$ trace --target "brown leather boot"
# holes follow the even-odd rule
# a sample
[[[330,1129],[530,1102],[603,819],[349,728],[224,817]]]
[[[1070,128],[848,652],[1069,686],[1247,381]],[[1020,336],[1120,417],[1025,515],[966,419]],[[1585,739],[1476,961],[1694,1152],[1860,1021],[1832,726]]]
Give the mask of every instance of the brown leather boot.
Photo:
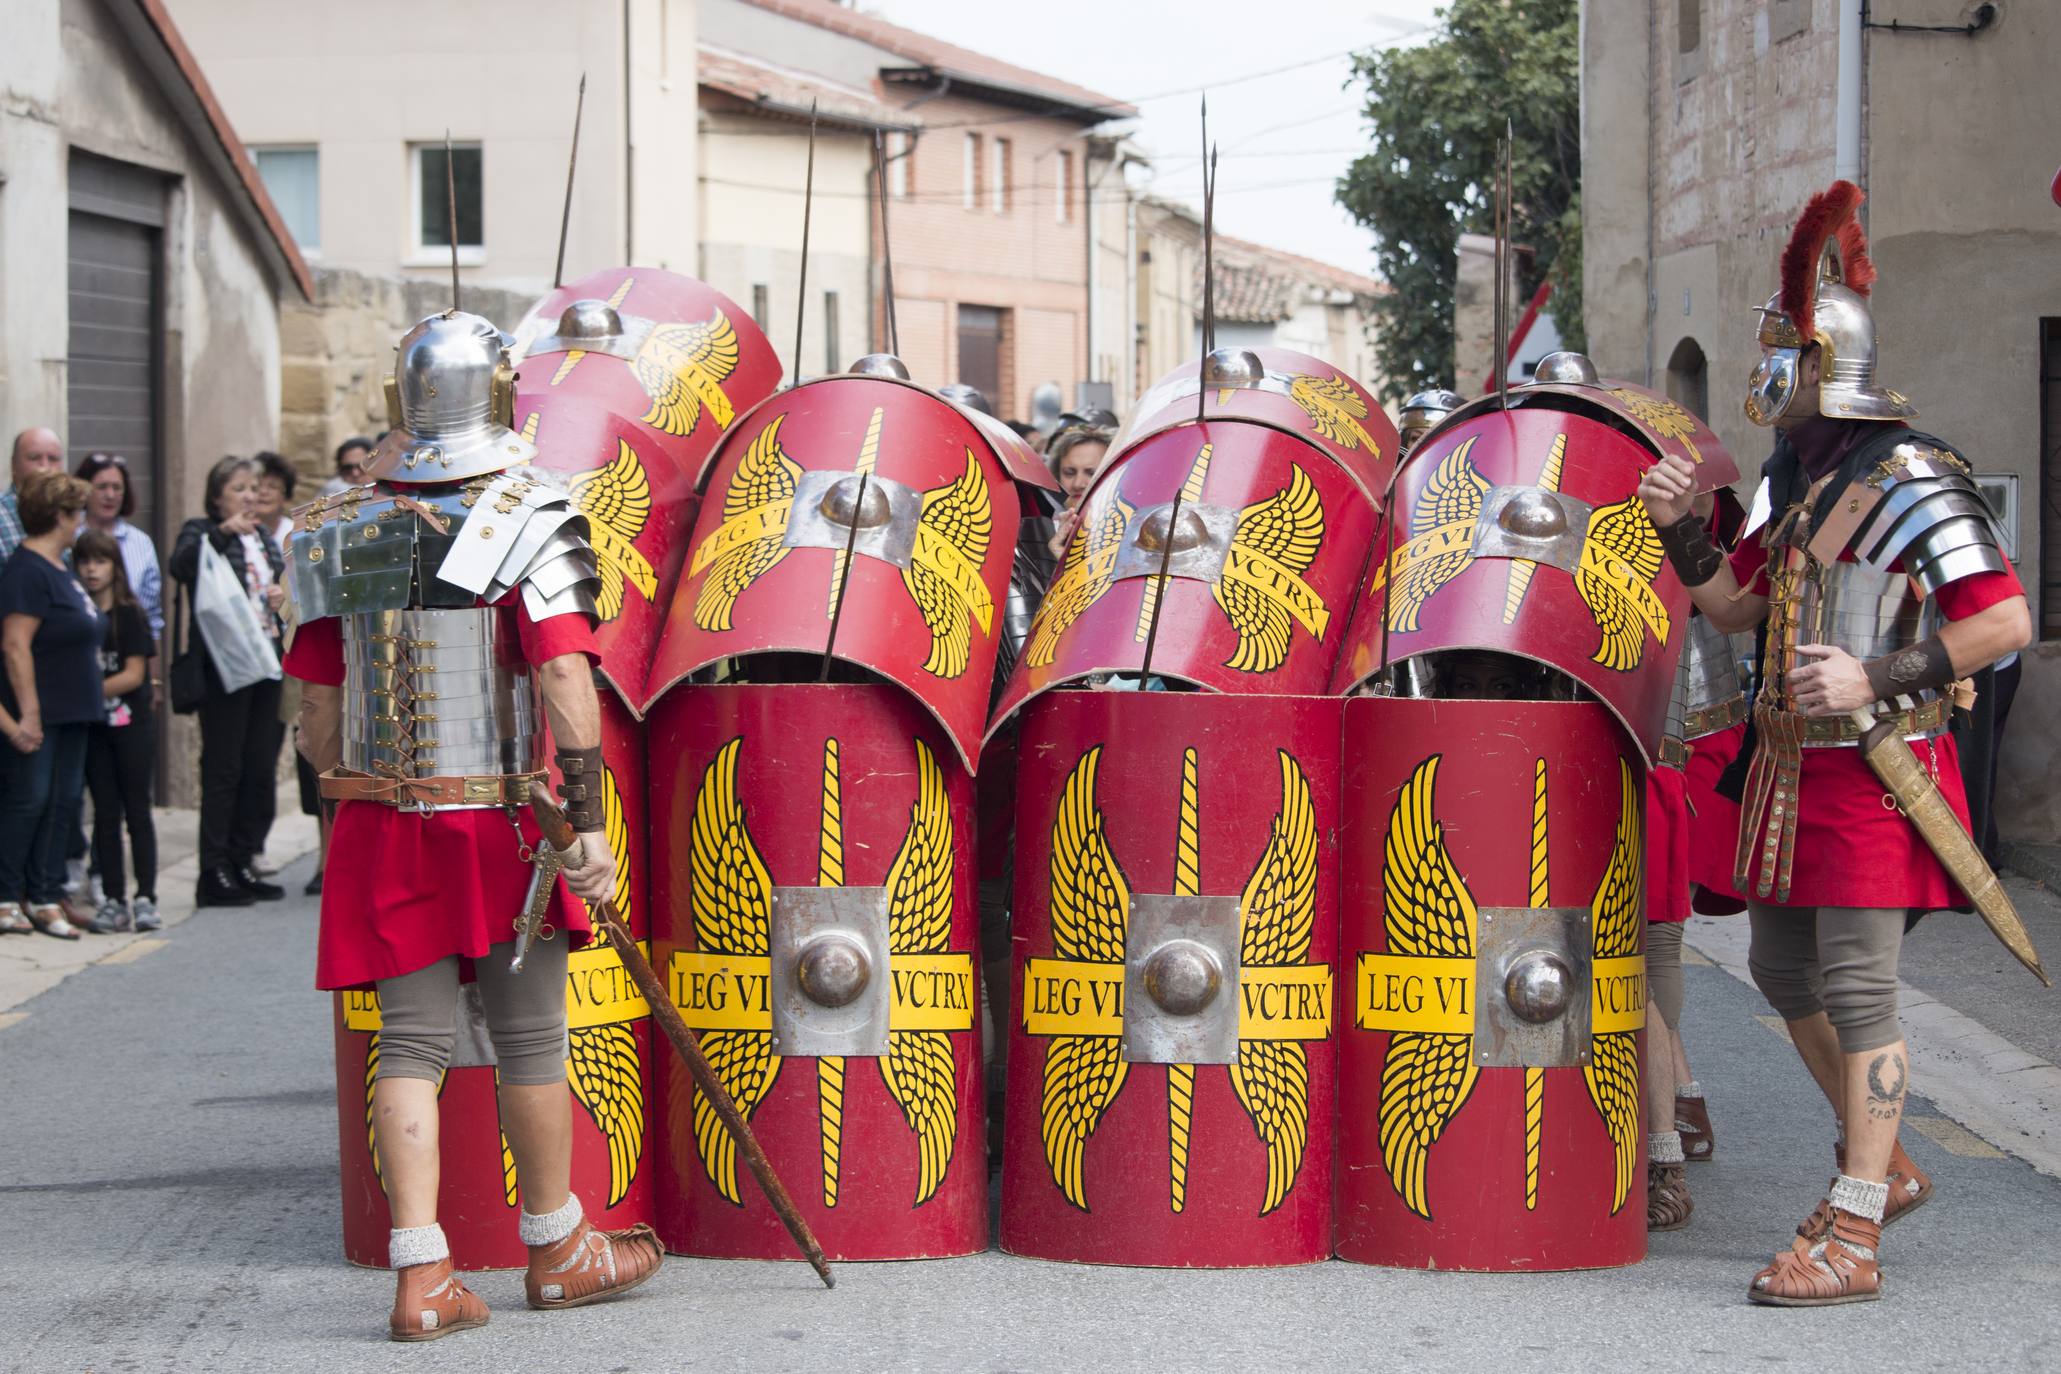
[[[489,1310],[483,1300],[469,1290],[454,1273],[449,1258],[398,1269],[396,1299],[390,1319],[390,1339],[402,1342],[416,1342],[437,1339],[457,1331],[484,1326],[489,1321]]]
[[[618,1296],[648,1280],[660,1267],[664,1254],[651,1226],[642,1224],[615,1231],[596,1230],[584,1216],[571,1234],[550,1246],[530,1246],[525,1288],[529,1306],[539,1309],[573,1307]]]
[[[1888,1196],[1881,1225],[1885,1228],[1929,1200],[1933,1192],[1932,1180],[1907,1155],[1899,1140],[1894,1144],[1887,1174]],[[1828,1195],[1796,1230],[1799,1237],[1815,1242],[1824,1238],[1831,1228],[1833,1210]],[[1843,1145],[1835,1144],[1836,1173],[1832,1183],[1836,1183],[1837,1175],[1845,1172],[1845,1150]]]
[[[1878,1259],[1881,1225],[1836,1208],[1828,1236],[1816,1242],[1800,1237],[1753,1278],[1748,1295],[1753,1303],[1793,1307],[1815,1307],[1876,1300],[1882,1295],[1883,1278]]]

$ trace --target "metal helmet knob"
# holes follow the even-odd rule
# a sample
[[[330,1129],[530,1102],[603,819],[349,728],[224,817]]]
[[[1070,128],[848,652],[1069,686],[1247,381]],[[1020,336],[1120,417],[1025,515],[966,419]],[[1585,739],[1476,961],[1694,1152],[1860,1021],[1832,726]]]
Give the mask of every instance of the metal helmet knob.
[[[1520,957],[1512,965],[1505,979],[1504,992],[1512,1011],[1522,1020],[1531,1024],[1545,1024],[1565,1014],[1572,1002],[1575,982],[1573,971],[1557,954],[1536,949]]]
[[[1205,1010],[1217,996],[1223,984],[1223,969],[1215,953],[1203,944],[1191,940],[1170,940],[1147,959],[1143,968],[1143,986],[1154,1004],[1170,1015],[1195,1016]]]
[[[1203,387],[1255,389],[1265,381],[1265,368],[1257,353],[1249,349],[1226,347],[1213,350],[1204,357],[1201,371]]]
[[[888,377],[906,381],[912,378],[906,365],[895,355],[887,353],[869,353],[854,361],[846,372],[856,375]]]
[[[1533,378],[1534,383],[1554,383],[1568,385],[1600,386],[1600,376],[1592,360],[1584,354],[1570,350],[1560,350],[1546,355],[1538,361]]]
[[[624,324],[619,311],[605,300],[588,298],[573,301],[561,314],[557,328],[558,337],[569,339],[601,339],[619,336],[624,333]]]
[[[938,395],[963,407],[993,417],[994,413],[991,405],[984,393],[972,386],[961,382],[953,382],[940,387]]]
[[[394,426],[367,461],[367,475],[380,479],[428,483],[461,480],[525,462],[536,453],[534,446],[510,429],[515,373],[507,358],[511,340],[483,316],[453,310],[421,320],[400,341],[388,390]]]
[[[819,1006],[834,1009],[849,1005],[864,992],[870,980],[871,966],[866,950],[858,941],[847,935],[831,932],[810,941],[796,962],[795,977],[804,995]]]

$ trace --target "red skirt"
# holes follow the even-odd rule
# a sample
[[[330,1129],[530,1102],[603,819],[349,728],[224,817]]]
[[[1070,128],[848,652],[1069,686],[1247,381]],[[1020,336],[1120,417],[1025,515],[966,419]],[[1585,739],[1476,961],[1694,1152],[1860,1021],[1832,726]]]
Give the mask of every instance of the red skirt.
[[[1690,836],[1686,778],[1681,770],[1657,765],[1648,770],[1647,801],[1647,919],[1649,923],[1678,923],[1686,920],[1690,914],[1688,861]]]
[[[1733,868],[1740,813],[1739,805],[1716,791],[1717,781],[1739,753],[1747,728],[1744,722],[1693,741],[1685,772],[1690,810],[1688,870],[1689,881],[1704,891],[1696,897],[1697,910],[1710,915],[1732,914],[1744,910],[1744,902],[1733,885]]]
[[[498,809],[446,811],[423,815],[372,802],[342,802],[333,827],[322,896],[316,987],[323,990],[358,988],[421,969],[445,957],[482,958],[492,944],[512,940],[533,869],[524,862],[506,812]],[[590,927],[584,904],[572,898],[559,880],[545,919],[578,949],[588,943]],[[525,842],[533,846],[541,841],[533,817],[520,812]]]

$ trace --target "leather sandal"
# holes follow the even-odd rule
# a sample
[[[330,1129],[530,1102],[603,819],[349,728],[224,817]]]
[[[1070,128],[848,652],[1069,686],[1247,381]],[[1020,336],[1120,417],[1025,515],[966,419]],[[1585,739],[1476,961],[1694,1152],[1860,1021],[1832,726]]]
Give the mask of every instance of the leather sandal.
[[[1758,1304],[1793,1307],[1816,1307],[1877,1300],[1882,1296],[1884,1280],[1877,1257],[1881,1231],[1879,1224],[1835,1208],[1832,1228],[1826,1238],[1814,1242],[1800,1237],[1755,1276],[1748,1290],[1749,1299]]]
[[[81,933],[67,917],[66,908],[58,904],[41,904],[30,908],[29,916],[36,929],[46,935],[69,941],[75,941],[81,938]]]
[[[1882,1224],[1885,1228],[1930,1200],[1934,1190],[1932,1180],[1909,1158],[1899,1139],[1893,1146],[1887,1177],[1888,1193]],[[1798,1236],[1811,1241],[1822,1240],[1830,1231],[1833,1211],[1829,1198],[1829,1189],[1838,1180],[1836,1175],[1828,1185],[1828,1194],[1797,1229]],[[1836,1168],[1840,1174],[1846,1170],[1844,1145],[1835,1145]]]
[[[664,1254],[652,1227],[643,1223],[615,1231],[597,1230],[584,1216],[571,1234],[552,1245],[529,1247],[529,1262],[524,1284],[528,1305],[539,1310],[574,1307],[619,1296],[649,1279],[661,1266]]]
[[[390,1317],[390,1339],[399,1342],[417,1342],[438,1339],[458,1331],[484,1326],[489,1320],[489,1307],[457,1277],[448,1258],[398,1269],[394,1309]]]
[[[1704,1098],[1677,1096],[1674,1103],[1675,1128],[1680,1135],[1685,1159],[1689,1162],[1708,1162],[1714,1155],[1715,1137]]]
[[[0,903],[0,934],[34,934],[36,929],[19,903]]]
[[[1649,1160],[1648,1167],[1647,1227],[1650,1232],[1679,1230],[1687,1225],[1694,1210],[1694,1204],[1686,1184],[1686,1171],[1683,1163],[1665,1163]]]

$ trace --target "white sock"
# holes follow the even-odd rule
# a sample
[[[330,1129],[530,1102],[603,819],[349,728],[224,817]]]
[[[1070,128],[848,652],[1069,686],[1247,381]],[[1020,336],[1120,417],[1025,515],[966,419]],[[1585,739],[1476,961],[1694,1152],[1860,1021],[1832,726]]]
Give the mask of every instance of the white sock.
[[[1690,1080],[1677,1087],[1676,1094],[1677,1098],[1702,1098],[1704,1094],[1699,1083],[1694,1080]]]
[[[445,1234],[438,1222],[424,1226],[409,1228],[395,1228],[390,1230],[389,1253],[390,1268],[398,1269],[448,1259],[450,1251]]]
[[[1888,1184],[1868,1182],[1841,1173],[1834,1183],[1829,1200],[1835,1208],[1877,1223],[1882,1222],[1888,1195]]]
[[[1664,1164],[1684,1163],[1685,1159],[1680,1133],[1672,1130],[1664,1132],[1653,1132],[1648,1134],[1648,1157],[1652,1162]]]
[[[583,1217],[583,1210],[577,1195],[571,1195],[563,1206],[547,1214],[532,1214],[524,1210],[519,1217],[519,1238],[525,1246],[535,1247],[552,1245],[566,1238],[576,1229]]]

